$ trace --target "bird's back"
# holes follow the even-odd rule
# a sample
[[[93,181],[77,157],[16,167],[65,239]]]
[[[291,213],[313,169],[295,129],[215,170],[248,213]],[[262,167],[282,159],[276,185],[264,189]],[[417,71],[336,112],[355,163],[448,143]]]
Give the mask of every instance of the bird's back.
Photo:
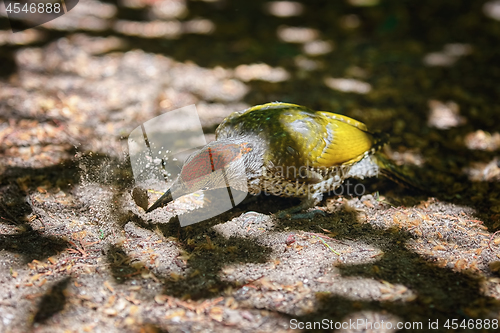
[[[364,124],[351,118],[330,112],[316,111],[298,105],[286,103],[270,103],[250,108],[230,115],[220,124],[216,131],[217,140],[238,136],[257,136],[269,145],[264,157],[264,161],[271,161],[274,165],[284,167],[295,167],[328,168],[356,163],[364,157],[378,149],[379,139],[368,131]]]

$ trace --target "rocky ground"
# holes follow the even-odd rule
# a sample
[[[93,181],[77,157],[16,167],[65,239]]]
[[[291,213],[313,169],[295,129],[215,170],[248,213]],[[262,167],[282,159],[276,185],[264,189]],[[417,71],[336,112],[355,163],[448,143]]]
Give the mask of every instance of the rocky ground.
[[[126,0],[114,2],[83,0],[69,13],[38,28],[12,34],[2,8],[0,18],[0,332],[282,332],[302,328],[298,323],[328,321],[328,329],[344,332],[394,332],[398,323],[424,325],[407,331],[431,331],[428,323],[439,323],[432,331],[447,331],[446,322],[457,318],[457,331],[495,331],[493,324],[500,319],[500,234],[500,168],[497,153],[500,146],[500,108],[498,104],[500,16],[500,2],[425,1],[413,4],[372,0],[281,2]],[[199,197],[193,195],[147,215],[140,206],[128,154],[127,137],[137,126],[168,111],[195,103],[207,139],[211,141],[216,125],[230,112],[276,100],[342,113],[367,123],[368,127],[391,135],[386,153],[424,185],[424,191],[409,190],[383,178],[362,181],[364,192],[327,196],[317,208],[326,212],[311,219],[277,219],[273,214],[296,203],[292,200],[262,196],[204,222],[181,228],[177,214],[194,214]],[[373,323],[375,327],[345,325],[356,320]],[[159,195],[158,188],[148,191],[150,205]]]

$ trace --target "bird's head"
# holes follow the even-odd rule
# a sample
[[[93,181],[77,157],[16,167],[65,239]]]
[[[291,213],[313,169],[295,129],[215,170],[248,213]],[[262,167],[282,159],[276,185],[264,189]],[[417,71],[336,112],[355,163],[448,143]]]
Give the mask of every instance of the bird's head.
[[[227,140],[214,141],[208,144],[198,151],[189,156],[182,168],[181,172],[168,191],[163,194],[147,211],[147,213],[159,207],[163,207],[171,201],[181,196],[201,190],[209,190],[228,187],[231,187],[241,191],[246,191],[247,182],[246,169],[247,162],[251,159],[251,155],[255,154],[254,147],[254,143],[243,140],[237,140],[225,139]]]

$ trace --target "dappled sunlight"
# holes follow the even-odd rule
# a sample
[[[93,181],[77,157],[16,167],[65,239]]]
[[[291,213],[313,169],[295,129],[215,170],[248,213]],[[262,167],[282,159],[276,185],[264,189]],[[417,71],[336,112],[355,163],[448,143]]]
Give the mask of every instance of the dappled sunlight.
[[[472,48],[470,45],[466,44],[452,43],[454,44],[446,44],[441,51],[429,53],[423,59],[424,63],[428,66],[451,66],[461,57],[468,55],[472,52]]]
[[[196,105],[201,124],[203,128],[207,128],[211,127],[216,126],[222,122],[227,116],[236,110],[243,110],[251,106],[240,101],[230,102],[222,102],[224,103],[211,102],[199,101]],[[205,135],[211,137],[211,140],[207,140],[207,142],[212,141],[215,136],[213,133],[205,133]]]
[[[0,46],[5,45],[26,45],[31,44],[35,42],[41,42],[46,38],[46,34],[44,32],[36,30],[28,30],[20,32],[14,34],[10,31],[0,30]]]
[[[488,297],[492,297],[498,300],[500,300],[500,278],[495,276],[491,276],[493,277],[488,277],[488,278],[481,281],[481,293],[486,296]],[[498,272],[500,271],[500,262],[497,261],[493,271]],[[498,244],[498,238],[495,240],[497,240],[496,244]]]
[[[466,123],[466,119],[460,115],[460,109],[458,104],[452,101],[449,101],[445,103],[435,100],[430,100],[428,103],[430,110],[428,120],[428,126],[433,127],[444,130],[448,129],[462,125]]]
[[[384,152],[398,165],[412,165],[420,167],[423,167],[425,163],[425,158],[423,154],[417,149],[401,149],[401,151],[393,150],[388,146],[384,147]]]
[[[158,38],[175,39],[179,38],[184,34],[211,34],[215,29],[215,25],[210,20],[204,19],[196,19],[182,22],[176,20],[166,21],[154,21],[148,22],[128,21],[120,20],[115,23],[114,30],[125,35],[147,38]]]
[[[182,33],[182,23],[178,21],[167,21],[139,22],[119,20],[114,24],[114,30],[125,35],[142,37],[145,38],[179,38]]]
[[[478,130],[467,134],[464,140],[466,147],[472,150],[494,151],[500,149],[500,132],[489,133],[482,130]]]
[[[184,33],[189,34],[189,33],[194,34],[203,34],[201,35],[212,34],[215,30],[215,24],[210,20],[202,18],[197,18],[199,19],[188,20],[190,21],[185,21],[183,24],[183,29]]]
[[[159,1],[147,1],[151,7],[150,10],[150,16],[154,19],[159,19],[168,20],[176,18],[182,19],[188,14],[188,10],[186,5],[186,1],[182,0],[161,0]],[[129,1],[131,0],[124,0]]]
[[[137,9],[148,8],[148,12],[152,19],[163,19],[168,20],[178,18],[184,18],[188,14],[188,10],[187,5],[185,0],[119,0],[120,5],[128,8]]]
[[[302,14],[304,10],[304,6],[302,3],[293,1],[272,1],[265,4],[264,7],[265,11],[270,14],[277,17],[287,17],[298,16]]]
[[[244,283],[249,280],[251,288],[243,288],[236,292],[235,297],[249,306],[259,307],[268,298],[272,298],[274,305],[270,308],[293,315],[300,315],[317,309],[318,300],[313,293],[326,293],[357,301],[367,301],[371,299],[393,302],[413,302],[418,294],[402,284],[385,281],[377,281],[369,278],[342,276],[336,266],[349,265],[375,265],[385,254],[381,249],[359,241],[335,241],[327,246],[321,240],[322,234],[295,231],[273,232],[274,223],[267,215],[249,212],[226,223],[217,225],[213,228],[225,238],[238,237],[253,238],[261,244],[273,248],[272,260],[261,264],[252,263],[227,265],[220,272],[221,280],[236,283]],[[288,266],[295,266],[295,262],[300,262],[299,268],[292,273],[288,271]],[[293,235],[293,242],[284,241]],[[333,240],[326,236],[325,240]],[[249,277],[248,271],[252,272]]]
[[[496,0],[497,1],[490,1],[486,2],[483,6],[483,11],[486,16],[493,19],[498,20],[500,21],[500,1]]]
[[[334,48],[334,45],[332,41],[314,40],[309,42],[308,42],[303,45],[303,50],[305,54],[312,56],[317,56],[326,54],[332,52]]]
[[[494,158],[490,161],[486,162],[471,162],[470,165],[464,168],[465,173],[471,181],[476,182],[496,182],[500,181],[500,161],[498,158]],[[500,212],[500,209],[497,211]]]
[[[494,254],[487,248],[491,236],[483,222],[474,218],[467,214],[451,215],[440,213],[437,204],[429,210],[424,211],[416,209],[403,210],[395,212],[393,220],[398,226],[405,228],[417,237],[408,241],[407,245],[410,250],[432,260],[438,267],[445,267],[460,272],[466,270],[477,273],[483,270],[488,270],[489,261],[494,260]]]
[[[23,67],[19,79],[20,86],[26,89],[37,89],[37,94],[30,99],[15,87],[2,87],[0,97],[17,96],[10,99],[11,109],[4,111],[4,115],[15,114],[30,117],[62,117],[69,120],[60,127],[49,124],[43,125],[35,121],[10,124],[22,130],[13,132],[10,126],[3,128],[4,143],[8,143],[10,138],[14,140],[9,146],[7,159],[20,159],[18,163],[33,163],[38,166],[45,163],[58,163],[69,148],[68,141],[74,144],[85,141],[92,150],[120,156],[122,151],[120,136],[127,135],[137,122],[152,119],[156,115],[157,105],[150,102],[160,96],[159,105],[166,110],[183,106],[187,103],[212,102],[220,101],[228,104],[216,104],[220,116],[204,114],[206,109],[214,112],[216,108],[201,106],[204,122],[218,123],[236,108],[244,108],[246,104],[230,104],[241,100],[248,91],[248,87],[234,76],[233,71],[217,67],[213,69],[203,68],[192,63],[181,63],[160,55],[147,54],[141,51],[95,56],[91,54],[105,52],[121,46],[122,41],[114,37],[105,38],[75,35],[71,38],[62,40],[45,48],[25,49],[17,53],[17,63]],[[108,122],[113,110],[115,115],[122,114],[118,122],[111,122],[100,129],[94,129],[96,122]],[[74,86],[91,95],[91,100],[71,92]],[[92,131],[108,138],[105,142],[87,137]],[[57,160],[47,159],[43,156],[51,152],[57,153]],[[51,96],[50,89],[59,89],[59,97]],[[34,159],[28,162],[30,151]],[[50,76],[50,84],[46,83]]]
[[[334,48],[334,43],[329,40],[322,40],[318,39],[320,36],[320,32],[316,29],[304,27],[280,26],[277,31],[277,35],[280,40],[284,42],[291,43],[303,44],[302,49],[304,53],[310,56],[317,56],[326,54],[332,52]]]
[[[284,42],[291,43],[303,43],[310,42],[316,39],[320,34],[318,30],[312,28],[302,27],[280,26],[277,31],[277,35],[280,40]]]
[[[457,272],[468,270],[477,274],[482,271],[489,269],[489,263],[497,257],[489,247],[490,238],[492,235],[482,221],[476,218],[472,209],[441,202],[433,198],[421,202],[417,205],[410,208],[396,207],[386,208],[390,216],[373,215],[368,212],[376,207],[369,195],[360,199],[351,199],[350,205],[360,211],[364,207],[361,219],[381,229],[388,230],[395,228],[402,232],[406,232],[411,236],[403,245],[410,251],[430,260],[432,264],[442,268],[446,267]]]
[[[290,75],[284,68],[280,67],[274,68],[266,64],[253,64],[249,65],[240,65],[235,68],[235,77],[245,82],[253,80],[261,80],[271,82],[280,82],[285,81],[290,78]]]
[[[331,89],[343,92],[348,92],[362,94],[366,94],[370,92],[372,88],[370,84],[359,80],[354,79],[340,78],[333,78],[325,78],[324,81],[325,85]]]
[[[193,63],[186,63],[172,68],[171,75],[177,78],[171,81],[172,86],[178,89],[190,91],[198,95],[203,99],[212,101],[229,102],[239,101],[246,95],[249,90],[248,86],[236,79],[232,78],[232,71],[221,67],[217,67],[213,69],[209,69],[203,68]]]

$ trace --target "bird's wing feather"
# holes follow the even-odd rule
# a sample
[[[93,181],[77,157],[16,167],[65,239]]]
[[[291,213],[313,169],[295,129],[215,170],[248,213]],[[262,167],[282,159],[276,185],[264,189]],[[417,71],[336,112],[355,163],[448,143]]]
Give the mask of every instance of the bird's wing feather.
[[[350,164],[359,161],[372,146],[374,141],[372,134],[364,130],[367,127],[361,123],[342,116],[324,112],[316,112],[312,113],[297,110],[293,112],[284,112],[279,119],[287,136],[281,140],[276,140],[277,146],[281,146],[281,151],[290,150],[295,150],[300,152],[300,165],[307,165],[313,167],[320,167],[327,168],[346,164]]]

